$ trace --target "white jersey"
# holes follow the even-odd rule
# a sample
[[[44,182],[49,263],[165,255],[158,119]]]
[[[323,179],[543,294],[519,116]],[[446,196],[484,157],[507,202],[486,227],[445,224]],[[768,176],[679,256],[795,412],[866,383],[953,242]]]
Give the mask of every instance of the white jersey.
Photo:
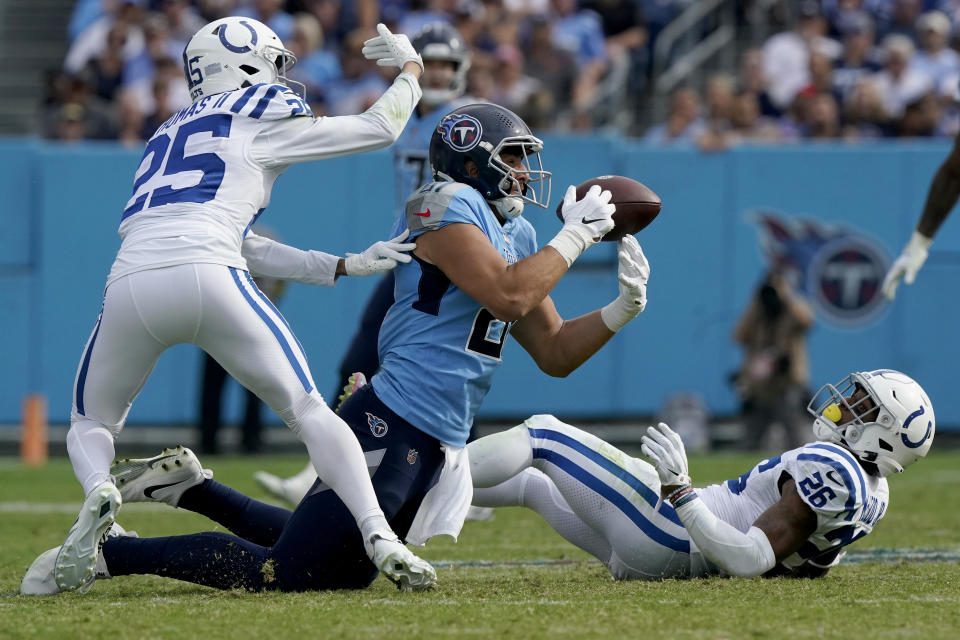
[[[851,453],[839,445],[823,442],[813,442],[763,461],[738,478],[697,490],[699,496],[714,514],[743,532],[748,531],[759,515],[781,499],[781,485],[790,478],[794,480],[798,494],[817,516],[817,528],[799,550],[779,563],[786,569],[793,569],[810,560],[821,566],[831,564],[841,548],[868,534],[885,513],[889,502],[889,491],[886,479],[868,474]]]
[[[132,194],[123,211],[119,232],[123,242],[108,279],[108,285],[119,277],[137,271],[189,263],[213,263],[247,270],[241,247],[249,229],[269,203],[274,180],[294,163],[364,152],[389,145],[398,137],[422,93],[416,80],[404,72],[370,109],[359,115],[314,119],[308,106],[287,87],[277,84],[261,84],[203,98],[177,113],[160,126],[148,143],[134,180]]]

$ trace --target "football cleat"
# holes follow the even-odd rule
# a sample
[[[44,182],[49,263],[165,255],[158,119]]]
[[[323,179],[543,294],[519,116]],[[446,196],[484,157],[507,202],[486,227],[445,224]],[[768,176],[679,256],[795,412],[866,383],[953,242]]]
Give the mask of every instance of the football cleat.
[[[89,588],[95,578],[96,563],[100,549],[123,501],[120,492],[110,480],[101,483],[87,495],[77,519],[55,557],[54,566],[54,581],[59,591],[69,591]]]
[[[297,505],[307,494],[317,479],[317,475],[312,465],[308,463],[304,470],[295,475],[285,479],[268,472],[261,471],[255,472],[254,479],[260,486],[270,494],[293,505]]]
[[[367,385],[367,380],[365,376],[362,372],[355,372],[349,376],[347,382],[344,386],[342,392],[338,397],[335,412],[339,411],[345,401],[359,389]]]
[[[385,532],[380,532],[372,535],[365,543],[366,552],[379,571],[395,584],[401,591],[420,591],[427,590],[435,586],[437,577],[434,568],[428,563],[409,551],[395,535]]]
[[[52,595],[61,592],[54,575],[56,560],[63,545],[44,551],[31,565],[21,582],[20,593],[24,595]],[[97,557],[95,572],[95,579],[109,579],[110,577],[102,552]],[[133,531],[128,532],[115,522],[107,532],[106,538],[121,536],[138,537],[137,533]]]
[[[214,476],[211,470],[202,468],[196,455],[189,449],[181,446],[170,449],[166,449],[159,455],[152,458],[134,459],[125,459],[117,461],[111,466],[111,473],[114,477],[124,502],[139,502],[154,501],[163,502],[176,507],[185,491]]]
[[[487,507],[482,507],[471,505],[468,510],[465,519],[472,521],[489,521],[494,519],[494,512],[493,508]]]

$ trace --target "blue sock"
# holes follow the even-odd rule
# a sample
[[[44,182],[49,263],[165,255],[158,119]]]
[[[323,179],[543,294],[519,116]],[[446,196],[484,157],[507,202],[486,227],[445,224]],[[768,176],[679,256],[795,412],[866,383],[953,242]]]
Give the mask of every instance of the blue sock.
[[[200,484],[185,491],[181,497],[178,507],[203,515],[222,525],[236,535],[246,540],[262,546],[271,546],[275,544],[291,515],[291,511],[254,500],[239,492],[215,481],[208,479]]]
[[[277,588],[268,549],[225,533],[206,532],[192,535],[152,538],[112,537],[103,544],[103,553],[111,576],[135,574],[149,574],[172,578],[221,589],[239,588],[254,591]]]

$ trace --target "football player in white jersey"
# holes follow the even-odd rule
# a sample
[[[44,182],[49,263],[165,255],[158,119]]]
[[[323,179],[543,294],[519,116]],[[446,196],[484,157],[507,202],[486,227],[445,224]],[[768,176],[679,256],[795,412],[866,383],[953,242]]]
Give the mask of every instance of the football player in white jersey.
[[[868,534],[886,512],[889,499],[887,477],[925,456],[931,447],[936,424],[932,404],[918,383],[897,370],[854,372],[835,385],[824,385],[809,404],[816,440],[761,462],[738,478],[694,490],[682,441],[665,423],[648,429],[641,448],[653,465],[627,455],[602,440],[546,414],[534,416],[513,429],[468,444],[474,488],[473,503],[488,506],[525,506],[538,512],[561,536],[601,560],[615,579],[652,579],[694,577],[721,574],[740,576],[777,575],[818,578],[839,562],[845,546]]]
[[[356,116],[316,118],[286,75],[296,60],[271,29],[251,18],[227,17],[204,26],[187,42],[182,60],[194,103],[162,124],[148,142],[118,229],[123,242],[108,277],[101,311],[78,367],[67,447],[77,477],[86,493],[83,507],[55,560],[55,578],[59,590],[72,590],[92,583],[97,555],[122,500],[110,474],[115,442],[132,404],[164,349],[180,343],[194,343],[215,358],[230,374],[265,401],[303,441],[317,471],[347,505],[363,535],[365,549],[376,566],[390,578],[417,589],[431,586],[435,579],[434,569],[404,548],[387,523],[371,485],[361,448],[346,424],[329,409],[316,389],[302,348],[286,321],[254,284],[250,274],[330,285],[337,275],[365,275],[393,265],[403,246],[380,244],[347,259],[294,249],[254,235],[248,231],[268,204],[273,183],[292,164],[373,150],[390,145],[400,134],[421,95],[422,62],[405,35],[395,35],[379,24],[377,36],[365,42],[364,57],[401,70],[393,84],[370,109]]]

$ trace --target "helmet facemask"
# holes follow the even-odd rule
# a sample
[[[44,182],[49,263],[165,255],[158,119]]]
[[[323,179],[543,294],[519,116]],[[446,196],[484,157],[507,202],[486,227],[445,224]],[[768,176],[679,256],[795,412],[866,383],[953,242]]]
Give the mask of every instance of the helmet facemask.
[[[543,147],[542,141],[531,135],[505,137],[495,147],[483,141],[478,145],[488,151],[487,168],[480,171],[486,171],[496,184],[501,198],[488,198],[489,202],[506,218],[514,218],[521,214],[526,202],[545,209],[550,201],[551,173],[543,169],[542,159],[540,153]],[[515,168],[501,158],[501,154],[512,154],[520,157],[522,168]],[[527,180],[522,182],[516,178],[516,174],[526,175]]]

